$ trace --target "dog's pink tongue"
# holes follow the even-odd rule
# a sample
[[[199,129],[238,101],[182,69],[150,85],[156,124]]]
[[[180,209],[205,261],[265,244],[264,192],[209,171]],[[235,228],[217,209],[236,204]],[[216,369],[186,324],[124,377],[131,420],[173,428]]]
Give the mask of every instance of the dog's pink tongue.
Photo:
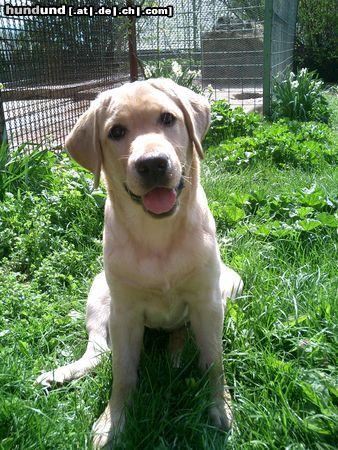
[[[174,189],[162,188],[155,188],[143,197],[143,204],[146,209],[151,212],[155,214],[160,214],[165,213],[169,211],[174,207],[176,200],[176,193]]]

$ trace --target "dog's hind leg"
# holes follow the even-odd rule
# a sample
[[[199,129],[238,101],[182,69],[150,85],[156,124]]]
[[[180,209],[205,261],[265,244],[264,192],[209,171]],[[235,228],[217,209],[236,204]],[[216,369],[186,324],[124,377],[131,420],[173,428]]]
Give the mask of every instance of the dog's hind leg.
[[[108,329],[110,310],[110,292],[105,278],[104,271],[96,276],[89,293],[87,303],[86,322],[88,334],[88,341],[87,348],[83,356],[77,361],[42,374],[36,379],[36,383],[48,387],[53,383],[57,383],[61,384],[68,381],[82,377],[99,364],[104,353],[108,351],[110,347]]]
[[[221,268],[220,285],[221,293],[223,301],[224,306],[226,309],[226,302],[229,297],[235,301],[236,297],[240,296],[243,290],[243,282],[239,274],[224,264],[222,264]]]

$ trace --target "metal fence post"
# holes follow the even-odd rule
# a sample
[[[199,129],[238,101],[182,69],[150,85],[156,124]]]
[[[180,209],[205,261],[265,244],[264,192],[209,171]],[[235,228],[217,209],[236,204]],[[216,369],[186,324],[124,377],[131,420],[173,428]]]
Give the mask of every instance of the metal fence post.
[[[197,21],[197,17],[196,0],[193,0],[192,6],[193,12],[193,53],[194,51],[193,58],[193,63],[195,66],[196,62],[196,57],[198,50],[197,45],[198,47],[197,25],[198,27]]]
[[[271,113],[271,63],[272,61],[271,56],[272,44],[271,46],[272,32],[273,6],[273,0],[265,0],[264,27],[264,45],[263,68],[263,114],[268,117]]]
[[[0,145],[7,142],[6,124],[5,120],[5,116],[4,112],[3,103],[1,99],[0,100]]]
[[[129,53],[130,75],[130,81],[132,82],[138,80],[138,64],[137,60],[136,39],[136,33],[135,16],[130,15],[128,18],[129,19],[128,34],[128,45]],[[132,7],[132,1],[128,0],[126,5]]]

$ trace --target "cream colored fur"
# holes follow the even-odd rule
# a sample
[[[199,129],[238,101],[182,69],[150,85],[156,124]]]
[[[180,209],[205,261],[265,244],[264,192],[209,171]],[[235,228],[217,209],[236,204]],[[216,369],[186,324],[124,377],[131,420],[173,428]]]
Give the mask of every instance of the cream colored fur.
[[[81,359],[76,362],[41,375],[37,381],[47,386],[54,382],[61,383],[84,375],[99,363],[102,353],[112,346],[113,385],[111,398],[105,410],[94,426],[94,446],[101,449],[124,425],[124,407],[137,383],[137,370],[145,326],[164,329],[171,333],[170,344],[174,364],[179,364],[181,350],[184,343],[184,327],[189,323],[194,333],[200,353],[200,366],[202,370],[209,370],[212,402],[209,413],[214,425],[229,429],[232,421],[229,392],[224,389],[222,354],[222,337],[224,313],[227,297],[233,298],[242,291],[243,285],[240,276],[221,262],[215,235],[215,223],[207,204],[207,200],[199,180],[199,157],[203,157],[201,143],[209,125],[209,106],[205,98],[166,79],[158,79],[132,83],[100,94],[86,113],[82,115],[66,140],[66,147],[75,160],[94,173],[97,184],[102,169],[108,195],[105,211],[104,242],[104,271],[95,278],[87,301],[87,328],[89,339],[87,350]],[[141,205],[134,202],[125,188],[142,198],[146,193],[135,169],[135,162],[143,155],[160,151],[166,154],[170,160],[172,171],[168,188],[175,188],[183,175],[185,186],[178,200],[175,213],[168,217],[158,219],[148,214]],[[116,123],[127,128],[126,136],[117,141],[108,136],[110,131]],[[167,127],[158,122],[160,115],[168,111],[176,117],[175,125]]]

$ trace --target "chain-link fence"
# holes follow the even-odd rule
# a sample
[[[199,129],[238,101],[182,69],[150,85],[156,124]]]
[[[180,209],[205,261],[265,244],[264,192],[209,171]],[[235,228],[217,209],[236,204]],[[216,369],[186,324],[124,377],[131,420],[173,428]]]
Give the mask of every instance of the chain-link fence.
[[[12,147],[27,142],[34,144],[45,142],[49,146],[62,146],[65,136],[77,118],[88,106],[90,101],[100,91],[116,86],[129,79],[128,48],[128,32],[130,21],[127,17],[97,16],[93,17],[86,15],[74,17],[59,15],[57,9],[55,15],[25,16],[5,14],[4,3],[0,0],[0,127],[2,134],[6,131],[7,139]],[[211,84],[213,99],[225,98],[234,106],[242,106],[247,110],[261,110],[263,103],[263,74],[269,77],[268,94],[266,101],[270,102],[271,76],[292,60],[294,29],[296,10],[293,6],[297,0],[263,0],[171,0],[173,16],[142,16],[136,19],[136,37],[140,77],[146,66],[159,66],[164,61],[168,69],[175,60],[184,68],[199,71],[196,81],[202,89]],[[57,0],[52,0],[38,4],[55,5],[61,7]],[[83,0],[71,1],[74,7],[84,6]],[[93,7],[99,8],[102,3],[98,0],[92,0]],[[167,7],[166,0],[156,2],[159,7]],[[153,2],[136,2],[145,5]]]

